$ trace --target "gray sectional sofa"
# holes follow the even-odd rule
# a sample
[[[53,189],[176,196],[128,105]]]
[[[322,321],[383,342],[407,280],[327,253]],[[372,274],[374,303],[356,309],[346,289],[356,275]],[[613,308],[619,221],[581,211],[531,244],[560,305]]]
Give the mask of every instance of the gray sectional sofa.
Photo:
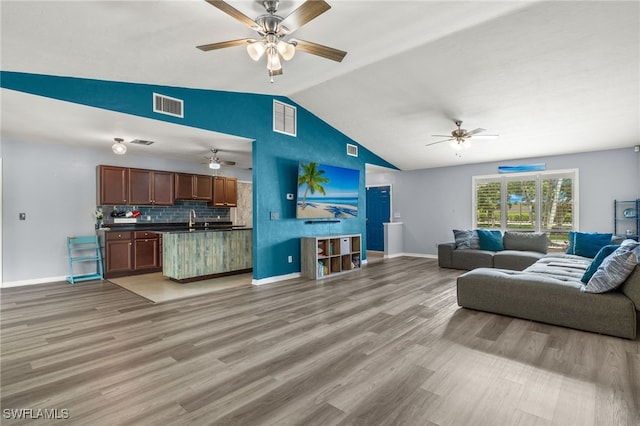
[[[440,267],[456,269],[469,270],[483,267],[516,270],[520,271],[533,264],[547,253],[548,245],[548,239],[545,233],[535,233],[513,232],[506,231],[502,237],[504,250],[483,250],[472,244],[467,246],[454,242],[442,243],[438,245],[438,263]]]
[[[631,339],[635,339],[637,333],[638,311],[640,311],[640,265],[636,266],[620,287],[614,290],[599,294],[588,293],[580,290],[584,287],[581,278],[593,259],[562,253],[553,253],[545,256],[522,271],[481,267],[465,273],[457,278],[457,291],[458,305],[467,308],[512,316],[562,326]]]

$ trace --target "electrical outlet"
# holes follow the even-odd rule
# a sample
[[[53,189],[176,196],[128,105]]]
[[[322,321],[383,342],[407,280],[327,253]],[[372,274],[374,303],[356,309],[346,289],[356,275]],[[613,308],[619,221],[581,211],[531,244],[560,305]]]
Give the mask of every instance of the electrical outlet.
[[[292,263],[293,259],[292,261],[292,256],[290,256],[292,255],[288,256],[288,263]]]
[[[270,219],[273,220],[278,220],[279,218],[279,212],[270,212]]]
[[[19,220],[23,221],[26,220],[26,213],[19,213]]]

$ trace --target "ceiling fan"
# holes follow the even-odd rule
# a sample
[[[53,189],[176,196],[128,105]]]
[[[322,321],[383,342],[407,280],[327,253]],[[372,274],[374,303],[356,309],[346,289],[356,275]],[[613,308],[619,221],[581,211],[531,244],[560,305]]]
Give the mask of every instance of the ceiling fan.
[[[208,159],[208,163],[202,163],[204,164],[208,164],[209,168],[215,170],[220,169],[221,165],[227,165],[232,166],[236,164],[236,163],[237,162],[233,161],[222,160],[218,158],[217,154],[219,150],[214,148],[210,149],[212,156],[208,157],[204,157]]]
[[[445,142],[450,142],[451,147],[458,151],[462,150],[462,147],[469,148],[470,146],[470,139],[490,139],[497,138],[499,135],[480,135],[478,134],[487,130],[481,128],[477,128],[469,131],[461,128],[462,122],[461,120],[455,120],[454,122],[457,128],[451,132],[451,135],[431,135],[434,137],[442,137],[446,139],[424,145],[429,146],[439,144]]]
[[[246,38],[197,46],[199,50],[207,51],[241,45],[246,45],[249,56],[256,62],[266,53],[268,74],[273,84],[273,76],[283,74],[280,58],[288,61],[292,58],[297,50],[312,54],[336,61],[341,62],[347,52],[311,42],[298,39],[286,39],[291,33],[328,10],[332,7],[323,0],[308,0],[287,16],[283,17],[276,14],[280,0],[267,0],[261,1],[267,12],[253,20],[223,0],[205,0],[210,4],[244,24],[259,34],[259,39]]]

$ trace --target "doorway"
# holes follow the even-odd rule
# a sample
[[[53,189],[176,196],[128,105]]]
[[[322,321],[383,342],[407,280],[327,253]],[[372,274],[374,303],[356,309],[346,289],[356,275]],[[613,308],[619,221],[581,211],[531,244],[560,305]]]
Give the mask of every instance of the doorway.
[[[366,188],[366,216],[367,250],[384,252],[384,228],[383,223],[390,222],[391,214],[391,187],[388,185],[384,186],[372,186]]]

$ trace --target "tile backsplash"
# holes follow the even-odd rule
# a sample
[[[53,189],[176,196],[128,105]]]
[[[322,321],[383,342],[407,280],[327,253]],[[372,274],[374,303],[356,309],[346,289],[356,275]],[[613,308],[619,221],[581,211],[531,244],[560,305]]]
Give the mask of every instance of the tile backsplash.
[[[115,208],[121,212],[138,210],[141,214],[138,218],[137,223],[175,223],[188,222],[189,218],[189,212],[193,209],[196,213],[196,222],[205,222],[230,221],[230,208],[208,207],[207,202],[201,201],[176,201],[174,206],[97,206],[103,210],[103,221],[105,225],[113,224],[113,219],[110,214]]]

